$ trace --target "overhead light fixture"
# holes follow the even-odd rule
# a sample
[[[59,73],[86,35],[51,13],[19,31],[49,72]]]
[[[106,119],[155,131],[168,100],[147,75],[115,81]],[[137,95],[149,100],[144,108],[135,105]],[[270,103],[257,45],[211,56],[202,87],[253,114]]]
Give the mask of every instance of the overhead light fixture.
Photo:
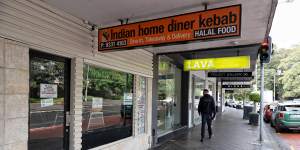
[[[233,45],[238,45],[240,43],[236,41],[234,41],[229,42]]]

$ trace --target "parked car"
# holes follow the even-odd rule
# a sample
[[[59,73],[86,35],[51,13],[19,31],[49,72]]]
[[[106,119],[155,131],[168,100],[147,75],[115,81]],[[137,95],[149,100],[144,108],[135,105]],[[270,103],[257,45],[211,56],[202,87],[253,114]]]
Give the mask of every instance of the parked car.
[[[298,130],[300,129],[300,102],[291,101],[289,102],[279,103],[275,109],[272,114],[271,121],[271,126],[275,128],[276,132],[279,132],[283,130],[283,129]]]
[[[265,118],[263,118],[266,123],[269,123],[271,121],[272,113],[274,108],[271,104],[267,104],[264,108],[264,116],[263,117]]]
[[[234,101],[232,103],[232,107],[235,108],[236,108],[237,103]]]
[[[240,101],[238,103],[237,101],[236,108],[237,109],[243,109],[243,103],[244,102]]]
[[[234,103],[235,102],[231,99],[229,99],[225,102],[227,102],[227,106],[232,107],[233,107]]]

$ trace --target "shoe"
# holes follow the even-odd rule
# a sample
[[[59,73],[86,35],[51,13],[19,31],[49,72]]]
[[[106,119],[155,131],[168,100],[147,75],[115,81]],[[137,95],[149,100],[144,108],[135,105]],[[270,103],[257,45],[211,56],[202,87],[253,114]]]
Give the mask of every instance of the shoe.
[[[202,137],[200,141],[203,142],[203,138]]]
[[[212,135],[209,135],[209,139],[211,139]]]

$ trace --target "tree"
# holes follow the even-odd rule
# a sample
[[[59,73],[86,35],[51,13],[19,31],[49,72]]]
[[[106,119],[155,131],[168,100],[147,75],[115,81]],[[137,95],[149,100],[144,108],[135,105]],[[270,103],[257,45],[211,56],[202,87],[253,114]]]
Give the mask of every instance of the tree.
[[[276,91],[275,95],[276,99],[288,99],[299,98],[300,96],[300,91],[298,86],[296,85],[299,85],[300,75],[299,71],[300,55],[300,45],[296,45],[288,49],[283,49],[285,48],[279,49],[275,48],[272,58],[270,63],[265,65],[265,89],[268,90],[274,90],[274,74],[275,76],[275,85],[276,85],[275,89]],[[259,59],[257,63],[258,67],[257,73],[258,75],[258,79],[260,82],[260,78]],[[282,70],[280,71],[284,73],[281,75],[277,75],[277,70]],[[260,88],[260,84],[258,84],[258,89]]]
[[[283,88],[284,92],[283,97],[288,98],[299,98],[300,96],[300,62],[298,62],[291,66],[291,68],[286,71],[283,77],[280,78],[280,79],[284,84]]]
[[[282,70],[285,73],[279,78],[279,82],[282,83],[283,87],[282,86],[283,94],[283,98],[288,99],[295,98],[299,98],[300,96],[300,89],[299,85],[300,81],[300,45],[296,45],[290,49],[285,50],[284,52],[286,57],[285,57],[280,60],[280,65],[279,63],[278,68]]]
[[[256,104],[258,101],[259,103],[261,98],[260,95],[258,91],[254,91],[250,93],[249,96],[249,100],[254,102],[254,107],[253,112],[254,112],[258,111],[256,109]]]

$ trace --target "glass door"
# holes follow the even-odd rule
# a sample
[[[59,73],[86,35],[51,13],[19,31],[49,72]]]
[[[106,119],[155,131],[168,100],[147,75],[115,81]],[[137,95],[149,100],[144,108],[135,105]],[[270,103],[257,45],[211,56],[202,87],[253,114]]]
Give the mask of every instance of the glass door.
[[[202,92],[204,88],[204,86],[205,80],[203,80],[198,77],[193,75],[193,81],[192,81],[193,86],[192,90],[193,88],[192,102],[193,100],[193,115],[192,115],[193,117],[192,122],[194,126],[199,125],[201,122],[201,117],[198,112],[198,106],[201,96],[203,96]]]
[[[30,51],[30,82],[29,111],[29,131],[28,150],[64,150],[68,149],[68,137],[69,125],[66,120],[69,115],[70,87],[70,60],[65,58],[60,57],[47,54],[34,51]]]
[[[160,55],[159,60],[159,70],[158,89],[157,112],[157,120],[158,134],[161,135],[168,133],[181,127],[181,82],[182,76],[181,74],[182,70],[178,68],[171,62],[169,58]]]

